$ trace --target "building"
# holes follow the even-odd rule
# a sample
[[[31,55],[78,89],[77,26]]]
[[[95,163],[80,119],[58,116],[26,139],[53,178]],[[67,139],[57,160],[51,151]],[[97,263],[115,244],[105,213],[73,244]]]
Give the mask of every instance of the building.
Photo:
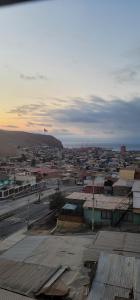
[[[136,259],[135,257],[124,256],[116,254],[112,254],[104,252],[101,252],[99,258],[96,272],[94,277],[89,295],[87,300],[93,300],[108,299],[112,300],[117,299],[115,300],[134,299],[140,299],[139,277],[140,271],[140,259]]]
[[[91,197],[89,200],[85,201],[83,206],[84,212],[84,218],[87,223],[91,225],[93,222],[95,226],[109,225],[113,226],[117,225],[124,215],[128,214],[128,208],[130,207],[130,203],[129,198],[125,197],[118,197],[94,194],[94,201]]]
[[[0,256],[0,287],[4,290],[9,290],[14,293],[23,295],[27,297],[31,297],[33,299],[70,299],[74,300],[79,299],[79,295],[82,294],[85,281],[88,287],[90,284],[89,269],[84,267],[83,259],[85,250],[92,245],[95,236],[66,235],[60,236],[48,235],[42,236],[38,235],[30,236],[31,235],[25,237],[10,248]],[[14,300],[22,300],[22,298],[16,298],[15,296]],[[1,298],[3,300],[11,299],[13,298]]]
[[[12,181],[11,180],[7,175],[2,175],[1,173],[0,178],[0,188],[2,188],[6,186],[11,184]]]
[[[129,209],[132,205],[132,203],[128,197],[118,196],[114,196],[101,194],[83,193],[79,193],[75,192],[66,197],[66,203],[61,213],[60,219],[64,221],[68,221],[75,222],[76,218],[81,218],[81,224],[83,221],[87,224],[90,225],[94,223],[95,226],[117,226],[122,219],[132,223],[132,213]]]
[[[96,176],[94,180],[94,184],[93,182],[94,188],[94,193],[96,194],[100,194],[104,193],[104,187],[105,177],[103,176]]]
[[[93,194],[94,192],[94,186],[92,185],[88,185],[84,186],[84,188],[82,190],[82,192],[86,193],[90,193]]]
[[[129,180],[134,180],[135,174],[135,169],[128,169],[124,168],[126,169],[121,169],[119,172],[119,177],[120,179]]]
[[[134,181],[133,180],[123,179],[121,178],[117,180],[113,185],[113,195],[116,196],[125,196],[129,195],[129,194],[131,191],[133,184]]]
[[[30,174],[26,172],[22,173],[18,173],[14,175],[14,179],[16,182],[17,183],[21,185],[26,184],[30,184],[32,186],[36,184],[36,176]]]
[[[120,153],[123,157],[126,153],[126,146],[125,145],[121,145],[120,149]]]

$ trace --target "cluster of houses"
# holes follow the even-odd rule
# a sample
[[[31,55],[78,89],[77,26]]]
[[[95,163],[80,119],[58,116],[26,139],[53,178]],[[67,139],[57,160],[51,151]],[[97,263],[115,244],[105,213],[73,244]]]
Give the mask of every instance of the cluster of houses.
[[[102,176],[97,176],[93,181],[89,179],[89,184],[84,186],[82,192],[74,192],[65,198],[65,204],[62,209],[60,215],[58,219],[58,223],[61,227],[67,223],[67,227],[71,225],[67,222],[73,223],[78,226],[82,223],[86,223],[93,227],[96,226],[104,226],[108,225],[113,226],[117,226],[122,223],[129,224],[140,225],[140,179],[136,179],[139,177],[138,170],[137,172],[133,169],[121,169],[119,173],[119,178],[114,181],[114,178]]]

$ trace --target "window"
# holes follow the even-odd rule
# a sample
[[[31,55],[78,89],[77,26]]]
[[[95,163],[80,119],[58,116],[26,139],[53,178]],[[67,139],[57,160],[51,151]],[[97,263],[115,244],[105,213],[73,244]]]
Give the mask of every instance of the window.
[[[106,210],[102,210],[104,211],[101,211],[101,218],[104,219],[111,219],[112,215],[111,211]]]

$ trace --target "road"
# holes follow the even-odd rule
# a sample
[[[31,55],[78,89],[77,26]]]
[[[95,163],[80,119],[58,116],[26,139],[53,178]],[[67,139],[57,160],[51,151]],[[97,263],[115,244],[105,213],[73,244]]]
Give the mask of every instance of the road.
[[[0,239],[3,239],[14,233],[19,230],[27,226],[28,207],[27,205],[23,207],[17,212],[12,216],[1,221],[0,222]],[[36,204],[30,204],[29,206],[29,210],[30,222],[31,222],[39,218],[45,216],[48,212],[49,214],[49,205],[47,201],[44,202]]]
[[[11,200],[1,201],[0,206],[1,212],[4,211],[5,213],[6,209],[14,209],[15,206],[16,211],[13,210],[13,214],[9,217],[2,220],[0,220],[0,239],[3,239],[7,237],[21,229],[27,226],[28,210],[28,198],[29,200],[29,212],[30,222],[34,221],[39,218],[45,216],[50,211],[49,208],[48,196],[53,193],[55,193],[55,189],[50,189],[43,193],[41,197],[41,203],[33,203],[33,202],[38,200],[38,194],[35,195],[35,194],[21,198],[17,200]],[[61,186],[59,190],[68,193],[75,191],[80,191],[82,187],[74,186]]]

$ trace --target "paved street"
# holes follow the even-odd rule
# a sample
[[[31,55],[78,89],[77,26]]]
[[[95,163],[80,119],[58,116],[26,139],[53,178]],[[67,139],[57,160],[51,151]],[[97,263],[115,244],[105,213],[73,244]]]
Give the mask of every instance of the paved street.
[[[28,206],[25,206],[18,211],[15,215],[8,218],[4,220],[0,221],[0,239],[6,238],[7,237],[17,231],[27,226],[28,210]],[[45,203],[31,204],[29,206],[29,210],[30,222],[44,216],[45,215],[49,212],[49,205],[47,201],[43,202]]]
[[[29,210],[30,222],[31,222],[39,218],[45,216],[48,212],[49,214],[49,209],[48,196],[55,193],[56,192],[54,188],[54,186],[52,190],[52,188],[42,192],[41,195],[41,203],[33,203],[35,202],[39,199],[39,195],[38,193],[34,194],[15,200],[11,200],[1,201],[0,204],[0,216],[1,216],[6,213],[11,212],[12,216],[9,217],[0,221],[0,239],[3,239],[18,231],[27,226],[28,210],[28,199],[29,201]],[[69,193],[75,191],[80,191],[81,187],[77,186],[73,185],[75,186],[60,186],[60,191],[65,191],[63,192]]]

